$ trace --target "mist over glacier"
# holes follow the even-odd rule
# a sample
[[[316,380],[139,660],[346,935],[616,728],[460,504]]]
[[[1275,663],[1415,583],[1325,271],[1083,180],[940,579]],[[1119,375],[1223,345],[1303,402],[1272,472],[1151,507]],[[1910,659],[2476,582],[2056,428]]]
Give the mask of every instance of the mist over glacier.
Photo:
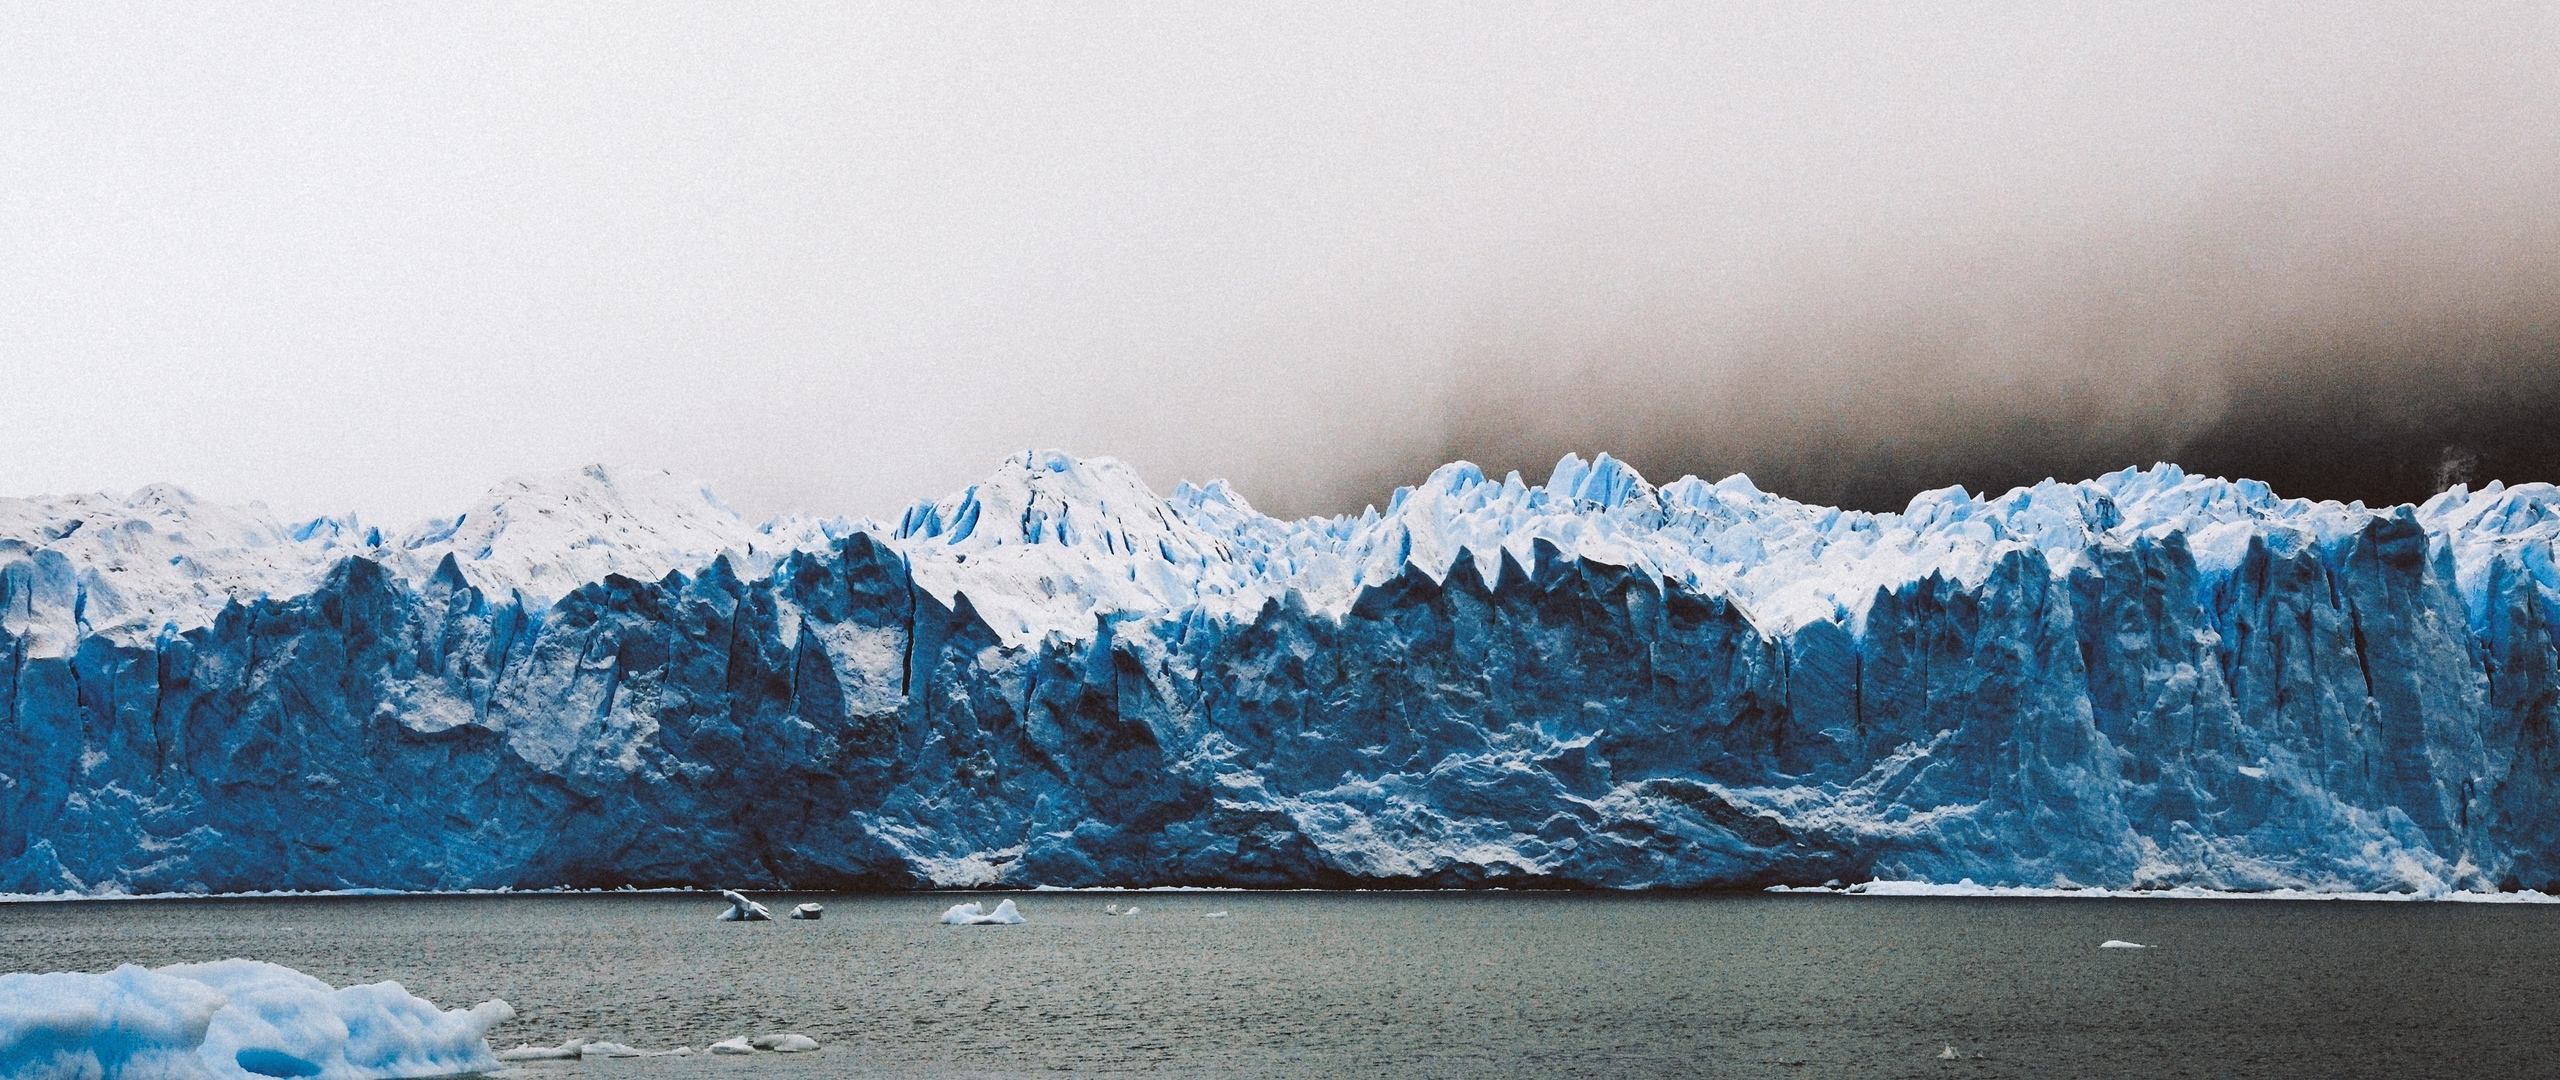
[[[1220,482],[1159,496],[1119,462],[1027,451],[962,493],[915,504],[895,523],[797,516],[752,526],[707,493],[662,474],[602,469],[502,486],[462,514],[391,532],[347,516],[293,523],[157,485],[128,495],[0,499],[0,888],[15,892],[704,885],[822,888],[1049,885],[1740,887],[1881,878],[2045,887],[2437,892],[2560,885],[2559,487],[2492,484],[2391,508],[2285,499],[2262,483],[2191,476],[2169,464],[1984,496],[1942,488],[1882,515],[1793,502],[1738,476],[1654,485],[1611,457],[1566,457],[1540,486],[1455,462],[1362,516],[1275,520]]]

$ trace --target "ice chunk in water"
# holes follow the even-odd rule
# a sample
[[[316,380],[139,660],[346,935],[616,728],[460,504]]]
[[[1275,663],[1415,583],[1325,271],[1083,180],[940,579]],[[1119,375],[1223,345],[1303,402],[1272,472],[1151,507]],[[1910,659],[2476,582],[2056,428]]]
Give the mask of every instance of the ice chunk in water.
[[[770,911],[764,906],[734,891],[724,889],[720,895],[733,906],[719,916],[719,921],[769,921],[772,917]]]
[[[615,1042],[572,1040],[585,1043],[577,1057],[588,1059],[617,1058],[640,1058],[674,1056],[689,1056],[695,1051],[689,1046],[681,1046],[667,1050],[644,1050]]]
[[[823,917],[824,910],[822,905],[813,902],[800,904],[794,908],[790,914],[790,918],[796,920],[817,920]]]
[[[0,975],[0,1072],[9,1075],[113,1076],[164,1071],[174,1076],[199,1076],[201,1068],[194,1056],[215,1014],[228,1003],[225,995],[198,983],[159,975],[136,965],[124,965],[107,974]]]
[[[486,1043],[487,1031],[515,1014],[505,1002],[494,1000],[468,1010],[441,1011],[392,982],[338,988],[287,967],[248,960],[234,959],[151,969],[129,964],[110,972],[0,975],[0,1076],[243,1078],[250,1076],[360,1078],[426,1077],[489,1071],[499,1064]]]
[[[978,902],[971,902],[954,906],[946,911],[941,918],[942,923],[952,925],[967,925],[990,924],[1012,925],[1021,924],[1026,921],[1019,913],[1013,900],[1007,899],[1000,902],[992,913],[986,912]]]
[[[557,1046],[545,1047],[524,1044],[496,1054],[497,1060],[504,1062],[575,1059],[581,1057],[589,1043],[585,1038],[572,1038]]]
[[[2102,943],[2099,947],[2103,949],[2141,949],[2149,947],[2128,941],[2111,939]]]
[[[497,1059],[503,1062],[672,1056],[681,1056],[693,1053],[689,1046],[669,1050],[649,1051],[610,1041],[593,1041],[583,1038],[572,1038],[555,1047],[524,1045],[496,1054]]]
[[[751,1041],[751,1045],[758,1049],[787,1053],[808,1051],[818,1049],[819,1045],[815,1040],[797,1033],[783,1033],[760,1036]]]
[[[757,1051],[744,1036],[714,1042],[709,1048],[709,1052],[715,1055],[752,1055]]]

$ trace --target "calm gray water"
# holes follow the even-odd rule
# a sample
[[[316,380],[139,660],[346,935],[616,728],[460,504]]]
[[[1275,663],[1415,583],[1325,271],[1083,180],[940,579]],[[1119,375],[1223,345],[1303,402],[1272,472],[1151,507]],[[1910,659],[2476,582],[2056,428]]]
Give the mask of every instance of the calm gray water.
[[[1135,1075],[1277,1077],[2355,1077],[2560,1075],[2551,1030],[2560,1013],[2560,908],[2408,903],[1487,894],[1051,894],[1016,894],[1028,926],[941,927],[951,895],[762,897],[778,912],[809,898],[829,907],[821,923],[718,924],[716,897],[661,895],[85,902],[0,905],[0,971],[84,970],[241,956],[287,964],[339,984],[393,979],[448,1008],[502,996],[520,1011],[496,1045],[589,1036],[653,1049],[784,1030],[817,1037],[824,1050],[795,1056],[544,1063],[521,1070],[530,1078]],[[2095,948],[2111,937],[2159,946],[2142,952]],[[1139,904],[1139,917],[1107,917],[1106,903]]]

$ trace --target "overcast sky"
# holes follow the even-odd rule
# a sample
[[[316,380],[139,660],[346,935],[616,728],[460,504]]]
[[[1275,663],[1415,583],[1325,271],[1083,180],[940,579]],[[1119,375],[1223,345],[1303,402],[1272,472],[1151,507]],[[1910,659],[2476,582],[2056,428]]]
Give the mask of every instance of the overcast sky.
[[[1782,493],[1884,506],[1943,482],[1991,486],[2178,457],[2316,495],[2392,495],[2449,479],[2556,479],[2560,289],[2560,5],[2363,4],[1139,5],[450,5],[54,5],[16,10],[0,40],[0,494],[129,488],[158,479],[299,514],[353,509],[390,522],[456,509],[498,479],[609,460],[698,476],[753,516],[786,509],[877,514],[966,485],[1012,451],[1044,445],[1132,461],[1156,484],[1225,476],[1274,513],[1352,511],[1454,455],[1538,479],[1564,449],[1619,452],[1657,480],[1746,469]]]

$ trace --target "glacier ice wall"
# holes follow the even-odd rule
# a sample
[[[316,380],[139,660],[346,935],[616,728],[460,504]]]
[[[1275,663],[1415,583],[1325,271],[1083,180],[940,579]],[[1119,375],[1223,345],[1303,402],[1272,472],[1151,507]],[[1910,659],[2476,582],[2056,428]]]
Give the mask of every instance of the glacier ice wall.
[[[1616,460],[1568,458],[1538,487],[1455,463],[1361,517],[1275,521],[1219,483],[1158,497],[1121,464],[1028,452],[966,492],[911,508],[897,524],[796,518],[755,526],[669,477],[602,470],[501,488],[468,513],[391,534],[345,517],[284,526],[258,508],[201,505],[178,489],[0,502],[0,890],[164,891],[711,884],[808,888],[1122,884],[1731,887],[1878,877],[2023,885],[2416,891],[2560,885],[2559,488],[2454,488],[2419,508],[2310,503],[2164,466],[1981,498],[1954,488],[1920,495],[1903,514],[1850,513],[1763,494],[1742,477],[1653,486]]]

